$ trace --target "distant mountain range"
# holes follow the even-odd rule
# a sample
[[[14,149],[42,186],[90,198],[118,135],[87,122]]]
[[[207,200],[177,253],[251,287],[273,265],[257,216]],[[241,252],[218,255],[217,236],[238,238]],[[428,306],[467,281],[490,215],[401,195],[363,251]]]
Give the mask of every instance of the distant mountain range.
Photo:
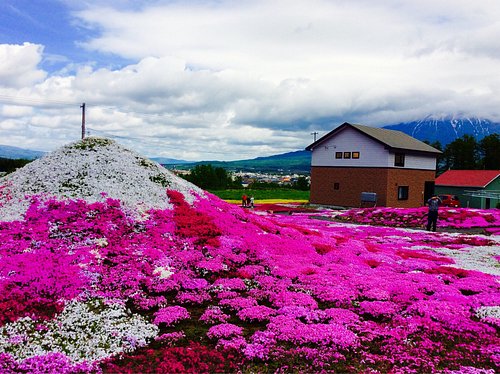
[[[493,122],[487,119],[472,117],[446,116],[439,117],[429,116],[422,120],[385,126],[383,128],[401,131],[422,141],[434,142],[439,141],[443,147],[466,134],[474,136],[478,140],[493,133],[500,133],[500,123]],[[230,161],[208,161],[192,162],[175,159],[158,157],[151,159],[170,168],[188,169],[201,164],[210,164],[216,167],[221,167],[233,171],[253,171],[279,173],[310,173],[311,152],[303,150],[246,160]],[[0,145],[0,157],[15,159],[34,159],[43,156],[44,152],[29,150],[10,146]]]
[[[310,172],[311,154],[309,151],[302,150],[265,157],[260,157],[246,160],[228,161],[205,161],[190,163],[165,163],[164,165],[168,168],[175,167],[179,169],[189,169],[197,165],[210,164],[215,167],[222,167],[227,170],[234,171],[249,171],[275,173],[291,173],[306,174]]]
[[[439,141],[443,147],[466,134],[474,136],[478,141],[487,136],[496,133],[500,133],[500,123],[496,123],[486,119],[448,116],[440,117],[430,116],[422,120],[397,124],[395,125],[384,126],[384,128],[392,130],[399,130],[419,140],[432,142]]]
[[[44,152],[31,150],[12,146],[4,145],[0,145],[0,158],[17,159],[27,159],[31,160],[42,157],[46,153]]]

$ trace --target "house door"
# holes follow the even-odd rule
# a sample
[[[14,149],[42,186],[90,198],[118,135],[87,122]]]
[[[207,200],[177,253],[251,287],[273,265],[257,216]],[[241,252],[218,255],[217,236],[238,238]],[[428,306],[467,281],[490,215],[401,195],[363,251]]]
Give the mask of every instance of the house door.
[[[433,181],[425,181],[424,188],[423,205],[424,203],[424,206],[428,199],[429,199],[433,196],[435,187],[435,182]]]
[[[485,201],[485,209],[490,209],[491,205],[491,200],[490,198],[486,198]]]

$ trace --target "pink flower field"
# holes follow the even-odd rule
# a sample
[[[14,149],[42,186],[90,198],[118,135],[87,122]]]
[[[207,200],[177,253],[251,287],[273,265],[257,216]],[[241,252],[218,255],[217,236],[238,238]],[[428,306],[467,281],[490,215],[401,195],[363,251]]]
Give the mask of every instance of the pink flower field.
[[[338,215],[337,218],[348,222],[381,225],[399,227],[424,227],[427,221],[427,207],[403,209],[405,208],[394,208],[376,207],[374,208],[369,208],[351,209]],[[456,208],[450,208],[442,207],[439,211],[439,216],[438,221],[440,227],[462,229],[479,228],[484,229],[486,234],[500,233],[500,210],[496,209],[482,210],[478,209]]]
[[[0,211],[9,212],[11,219],[0,221],[0,373],[204,373],[227,372],[258,373],[337,372],[389,373],[496,373],[500,364],[500,265],[500,237],[451,233],[337,222],[323,219],[330,211],[281,215],[250,212],[174,179],[161,179],[165,202],[151,204],[148,209],[131,210],[133,194],[115,199],[116,190],[108,189],[99,197],[63,197],[55,192],[30,194],[27,200],[15,194],[18,175],[0,182]],[[15,205],[23,206],[21,217],[15,218]]]

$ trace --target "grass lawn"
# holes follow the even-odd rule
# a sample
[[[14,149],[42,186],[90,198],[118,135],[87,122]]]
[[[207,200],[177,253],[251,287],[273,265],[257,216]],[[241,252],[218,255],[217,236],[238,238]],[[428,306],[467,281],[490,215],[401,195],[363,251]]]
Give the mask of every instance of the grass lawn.
[[[309,202],[309,191],[303,191],[291,189],[267,189],[263,190],[241,189],[235,189],[233,190],[227,190],[209,191],[220,198],[229,202],[241,202],[241,198],[243,194],[254,197],[256,203],[263,201],[269,202],[269,200],[273,200],[275,202],[285,201],[304,202]]]

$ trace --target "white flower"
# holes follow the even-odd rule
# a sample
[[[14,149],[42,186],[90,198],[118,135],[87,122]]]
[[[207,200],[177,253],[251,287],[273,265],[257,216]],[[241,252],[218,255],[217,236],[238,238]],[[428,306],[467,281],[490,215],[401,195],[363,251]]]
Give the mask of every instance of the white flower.
[[[153,274],[159,276],[160,279],[167,279],[173,275],[174,273],[170,267],[165,267],[159,266],[154,269]]]
[[[0,353],[9,352],[16,360],[20,360],[39,355],[44,355],[50,352],[60,352],[68,356],[74,363],[86,361],[97,361],[124,352],[129,352],[145,345],[158,335],[158,327],[148,322],[139,315],[133,315],[122,305],[117,304],[107,305],[98,300],[93,300],[85,303],[77,301],[72,301],[67,304],[63,311],[52,320],[42,323],[35,321],[28,317],[22,318],[13,323],[7,324],[0,328]]]
[[[42,195],[46,198],[55,197],[59,199],[80,198],[89,202],[104,201],[107,197],[120,200],[124,208],[138,218],[144,217],[144,212],[152,208],[159,209],[171,208],[166,192],[167,188],[181,192],[190,204],[195,200],[193,192],[204,198],[203,190],[175,175],[158,164],[108,139],[89,137],[82,141],[76,142],[61,148],[0,179],[0,186],[6,185],[0,194],[0,214],[5,222],[22,218],[30,203],[25,196]],[[4,202],[2,196],[10,196]]]

